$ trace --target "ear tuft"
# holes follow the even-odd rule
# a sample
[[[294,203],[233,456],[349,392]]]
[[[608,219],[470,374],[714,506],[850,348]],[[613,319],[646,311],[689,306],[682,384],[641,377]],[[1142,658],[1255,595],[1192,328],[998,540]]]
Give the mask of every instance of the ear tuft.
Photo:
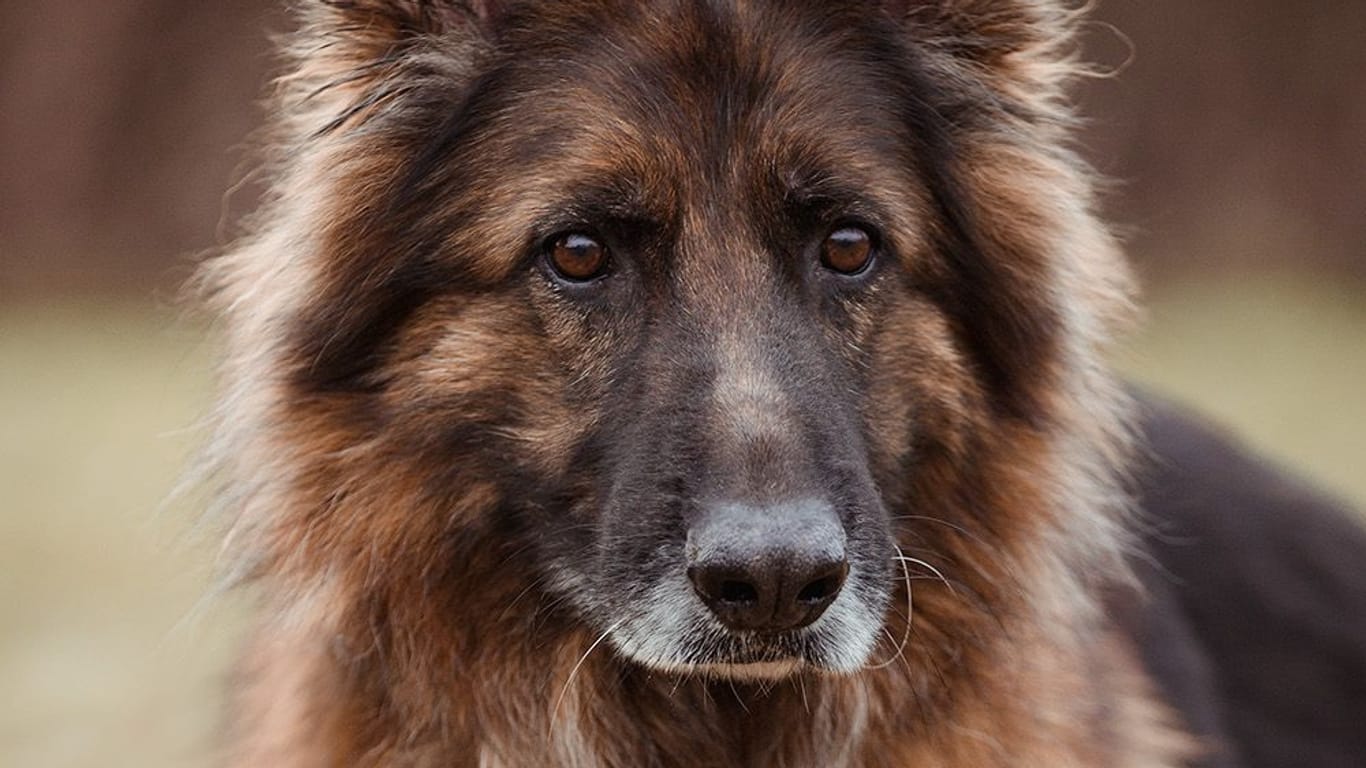
[[[424,35],[439,35],[456,29],[487,25],[500,13],[502,3],[496,0],[334,0],[313,0],[302,5],[306,23],[330,25],[339,31],[378,39],[387,38],[392,42]]]
[[[346,125],[357,125],[382,112],[419,86],[450,86],[466,81],[476,63],[489,49],[508,0],[296,0],[298,28],[285,38],[285,53],[291,69],[280,81],[281,112],[291,132],[300,137],[320,135]]]
[[[911,0],[886,0],[885,10],[905,23],[907,31],[938,54],[944,55],[1010,90],[1020,88],[1038,95],[1052,95],[1067,79],[1078,73],[1073,43],[1076,29],[1088,6],[1072,7],[1064,0],[930,0],[926,2]]]

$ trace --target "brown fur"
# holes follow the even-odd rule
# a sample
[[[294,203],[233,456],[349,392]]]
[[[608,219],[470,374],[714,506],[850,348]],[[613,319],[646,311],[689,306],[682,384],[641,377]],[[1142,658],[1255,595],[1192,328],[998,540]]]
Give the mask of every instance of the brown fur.
[[[1103,573],[1122,571],[1124,498],[1115,477],[1127,454],[1124,399],[1101,363],[1110,336],[1128,312],[1126,272],[1111,237],[1093,215],[1091,174],[1069,149],[1072,12],[1049,0],[942,0],[932,3],[693,3],[574,2],[515,4],[361,0],[302,3],[279,96],[270,167],[275,192],[242,243],[206,267],[205,279],[228,339],[218,441],[212,447],[234,576],[258,583],[263,617],[246,659],[233,743],[234,764],[296,766],[1176,766],[1188,749],[1094,602]],[[772,275],[759,267],[764,235],[736,201],[772,199],[760,167],[799,167],[815,158],[861,177],[913,288],[887,283],[824,334],[870,374],[861,396],[871,470],[891,514],[899,548],[946,578],[908,563],[869,667],[848,677],[807,672],[762,686],[659,673],[625,662],[545,588],[533,545],[511,533],[502,512],[509,471],[566,481],[574,515],[593,507],[593,491],[575,480],[577,445],[609,418],[603,394],[620,371],[610,360],[642,327],[596,327],[516,276],[535,221],[574,185],[631,180],[617,195],[677,256],[678,294],[643,301],[681,301],[715,322],[741,365]],[[899,26],[946,135],[916,135],[874,106],[877,78],[845,52],[870,27]],[[767,85],[731,125],[712,121],[716,72],[751,71]],[[575,58],[575,30],[586,16],[622,46],[556,80],[554,68]],[[879,144],[927,142],[956,170],[948,182],[908,153],[891,166]],[[816,23],[850,29],[847,40],[810,33]],[[726,164],[701,163],[719,142],[730,155]],[[628,62],[661,62],[660,70],[622,70]],[[530,131],[575,125],[531,142]]]

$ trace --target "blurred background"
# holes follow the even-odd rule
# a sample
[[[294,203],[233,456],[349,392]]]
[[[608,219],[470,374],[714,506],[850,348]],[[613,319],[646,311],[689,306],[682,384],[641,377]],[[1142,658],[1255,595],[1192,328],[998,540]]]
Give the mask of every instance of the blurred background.
[[[247,183],[225,196],[250,167],[246,139],[263,117],[257,101],[273,69],[267,34],[289,26],[276,1],[188,2],[181,0],[0,0],[0,681],[0,766],[207,766],[226,669],[247,608],[232,600],[204,599],[212,548],[193,530],[194,495],[166,501],[199,436],[193,425],[208,403],[213,337],[178,309],[173,297],[197,256],[225,241],[235,215],[250,209],[257,190]],[[1086,37],[1090,56],[1116,75],[1084,84],[1087,154],[1116,184],[1109,200],[1110,217],[1123,224],[1146,287],[1149,321],[1117,361],[1135,378],[1197,405],[1274,458],[1298,469],[1325,488],[1366,508],[1366,27],[1362,0],[1199,2],[1188,0],[1104,0]]]

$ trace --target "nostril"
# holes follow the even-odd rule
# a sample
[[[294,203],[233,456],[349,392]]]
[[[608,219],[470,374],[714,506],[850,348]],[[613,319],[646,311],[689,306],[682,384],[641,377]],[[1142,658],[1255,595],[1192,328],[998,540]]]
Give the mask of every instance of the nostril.
[[[721,581],[718,598],[724,602],[734,604],[758,603],[759,598],[758,591],[754,585],[744,581],[728,579]]]
[[[848,572],[848,565],[846,561],[826,570],[815,578],[807,582],[797,594],[796,599],[798,603],[812,606],[832,600],[841,590]]]
[[[689,567],[688,574],[698,594],[710,604],[727,606],[732,609],[745,609],[757,605],[763,597],[759,586],[752,580],[730,568]]]
[[[805,603],[814,603],[823,601],[834,595],[839,590],[839,579],[833,575],[810,582],[798,593],[798,601]]]

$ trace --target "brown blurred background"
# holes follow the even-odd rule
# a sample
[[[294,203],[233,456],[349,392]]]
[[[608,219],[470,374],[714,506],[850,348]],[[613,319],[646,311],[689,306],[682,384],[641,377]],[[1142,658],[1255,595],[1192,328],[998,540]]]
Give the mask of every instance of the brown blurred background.
[[[182,498],[163,504],[198,436],[192,425],[207,403],[211,334],[180,319],[171,299],[197,255],[220,243],[257,191],[249,184],[225,197],[250,167],[246,141],[263,116],[257,101],[273,68],[266,32],[288,27],[278,1],[188,2],[184,0],[0,0],[0,475],[0,680],[0,766],[205,765],[217,712],[218,691],[244,606],[200,600],[212,552],[187,533],[196,503]],[[1110,199],[1111,216],[1124,226],[1149,292],[1150,322],[1118,362],[1135,377],[1201,406],[1268,453],[1346,497],[1366,503],[1366,127],[1366,4],[1360,0],[1197,2],[1189,0],[1104,0],[1086,36],[1091,57],[1118,75],[1084,84],[1087,154],[1118,183]]]
[[[1105,0],[1090,31],[1092,57],[1113,70],[1129,55],[1120,33],[1132,40],[1134,61],[1114,79],[1090,83],[1085,90],[1087,112],[1095,118],[1087,138],[1095,163],[1126,183],[1116,197],[1115,216],[1134,227],[1133,252],[1144,266],[1175,278],[1191,270],[1310,269],[1366,277],[1366,4],[1358,0],[1194,2],[1187,0]],[[264,30],[286,27],[279,0],[236,0],[230,3],[163,0],[8,0],[0,5],[0,229],[3,234],[0,289],[6,297],[73,292],[133,295],[176,283],[186,256],[213,244],[226,189],[245,162],[244,141],[261,116],[256,101],[273,66]],[[236,202],[249,206],[249,189]]]

